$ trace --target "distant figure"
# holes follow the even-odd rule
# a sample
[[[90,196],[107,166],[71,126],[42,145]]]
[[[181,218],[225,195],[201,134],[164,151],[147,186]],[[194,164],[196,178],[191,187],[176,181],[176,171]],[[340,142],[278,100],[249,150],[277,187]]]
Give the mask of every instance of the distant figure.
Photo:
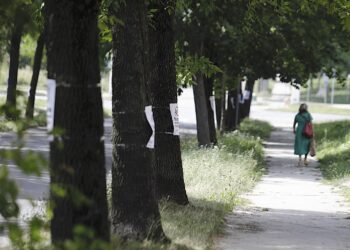
[[[300,106],[298,114],[295,117],[293,125],[293,133],[295,134],[294,153],[295,155],[299,155],[299,159],[298,166],[302,166],[302,157],[304,154],[304,165],[307,166],[308,164],[307,157],[309,153],[310,149],[311,139],[304,136],[303,135],[303,130],[307,122],[311,122],[313,118],[312,117],[310,113],[308,112],[308,108],[307,104],[304,103],[300,105]],[[296,128],[296,124],[298,124],[297,129]]]

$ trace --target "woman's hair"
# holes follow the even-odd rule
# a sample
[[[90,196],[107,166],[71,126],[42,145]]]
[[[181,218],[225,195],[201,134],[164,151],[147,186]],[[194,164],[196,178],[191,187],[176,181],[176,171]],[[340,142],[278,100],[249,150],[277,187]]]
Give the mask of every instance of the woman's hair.
[[[299,113],[303,113],[308,111],[308,107],[306,103],[302,103],[299,108]]]

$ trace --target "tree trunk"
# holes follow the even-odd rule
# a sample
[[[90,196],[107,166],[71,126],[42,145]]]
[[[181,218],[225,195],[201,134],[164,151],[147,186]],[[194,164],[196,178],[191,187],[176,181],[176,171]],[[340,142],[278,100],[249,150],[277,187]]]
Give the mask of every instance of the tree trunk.
[[[6,103],[7,108],[6,111],[6,115],[7,119],[15,119],[18,117],[16,109],[16,90],[18,74],[19,63],[20,47],[21,38],[23,29],[23,24],[17,23],[12,32],[10,44],[10,60],[8,80],[7,96]]]
[[[63,241],[74,237],[74,228],[81,225],[94,232],[94,237],[85,239],[93,241],[95,237],[102,240],[108,241],[110,237],[109,228],[106,192],[106,177],[104,153],[103,126],[103,114],[100,81],[100,72],[98,58],[98,37],[97,18],[99,2],[95,0],[85,1],[53,0],[47,0],[45,4],[46,10],[46,21],[48,21],[47,42],[48,78],[56,80],[56,97],[54,115],[54,126],[64,131],[62,135],[56,135],[50,145],[50,161],[51,189],[50,198],[53,204],[53,217],[51,221],[51,237],[54,244],[60,245]],[[56,191],[64,189],[64,195]]]
[[[207,76],[204,80],[204,84],[206,96],[208,115],[208,121],[210,137],[210,140],[213,145],[216,145],[217,143],[216,133],[215,122],[214,111],[212,107],[210,99],[213,95],[213,79],[211,78],[207,78]]]
[[[253,78],[248,78],[247,83],[245,87],[245,90],[243,94],[244,102],[242,105],[242,119],[249,117],[250,113],[251,106],[252,100],[253,92],[255,81],[255,79]]]
[[[217,127],[218,130],[220,130],[221,124],[221,114],[222,102],[221,98],[215,98],[216,115]]]
[[[118,23],[113,29],[113,68],[112,85],[113,91],[112,95],[113,111],[113,154],[112,177],[112,224],[113,232],[124,238],[130,238],[139,240],[150,239],[166,239],[161,224],[158,206],[155,195],[155,178],[152,165],[153,152],[152,145],[146,145],[151,135],[151,129],[147,122],[145,114],[145,106],[150,104],[149,97],[145,94],[149,93],[149,64],[147,20],[146,16],[147,12],[145,1],[130,0],[119,6],[116,16],[123,24]]]
[[[212,146],[211,145],[210,134],[208,118],[208,107],[206,97],[204,82],[204,78],[202,74],[198,74],[197,77],[197,81],[195,85],[193,87],[195,106],[196,113],[197,133],[198,142],[199,146],[208,147]]]
[[[26,118],[30,119],[34,118],[33,117],[35,102],[35,98],[38,80],[41,67],[42,58],[45,40],[44,33],[43,31],[39,36],[38,40],[37,41],[37,46],[35,51],[33,69],[32,79],[31,79],[29,95],[26,110]]]
[[[171,0],[161,1],[157,0],[152,2],[148,9],[156,9],[152,21],[152,25],[149,29],[150,59],[151,73],[150,77],[152,102],[155,124],[155,164],[156,186],[156,195],[158,199],[166,198],[178,204],[185,205],[189,203],[186,192],[183,174],[179,135],[173,135],[174,129],[169,103],[177,103],[177,90],[176,79],[175,56],[175,49],[173,23],[174,12],[169,12],[167,8],[171,7],[175,8],[175,1]]]
[[[220,132],[222,135],[226,130],[226,106],[226,93],[225,80],[225,76],[223,76],[221,80],[221,120],[220,125],[221,123]]]
[[[236,99],[235,95],[236,91],[234,90],[230,90],[228,93],[227,108],[228,106],[228,108],[225,114],[226,114],[226,126],[225,131],[234,131],[235,129],[235,106],[236,108],[235,99]]]
[[[242,119],[241,120],[242,114],[242,105],[241,101],[242,91],[241,83],[240,81],[237,85],[237,87],[235,95],[235,104],[236,102],[235,109],[235,129],[238,129],[240,123]]]

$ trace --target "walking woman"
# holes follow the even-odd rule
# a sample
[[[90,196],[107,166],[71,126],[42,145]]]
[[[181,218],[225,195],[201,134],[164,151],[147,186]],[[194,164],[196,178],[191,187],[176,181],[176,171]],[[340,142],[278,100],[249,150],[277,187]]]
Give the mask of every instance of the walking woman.
[[[307,104],[304,103],[300,105],[300,106],[298,114],[295,117],[293,125],[293,133],[295,134],[294,153],[295,155],[299,155],[299,161],[298,166],[302,166],[302,156],[304,156],[304,165],[307,166],[308,164],[307,157],[309,153],[310,149],[311,142],[312,138],[308,138],[303,135],[303,130],[305,126],[308,122],[311,122],[313,118],[312,117],[310,113],[308,112],[308,108]],[[296,125],[297,123],[297,127],[296,129]]]

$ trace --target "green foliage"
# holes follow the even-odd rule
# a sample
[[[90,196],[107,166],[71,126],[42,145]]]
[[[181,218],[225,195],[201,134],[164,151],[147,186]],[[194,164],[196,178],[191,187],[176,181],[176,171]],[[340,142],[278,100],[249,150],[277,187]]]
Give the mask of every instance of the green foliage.
[[[34,116],[32,123],[32,126],[37,127],[37,126],[42,127],[46,126],[47,124],[47,120],[46,113],[45,111],[41,111],[39,110]]]
[[[31,150],[22,151],[25,144],[24,140],[25,130],[29,127],[30,121],[22,119],[14,121],[6,121],[4,117],[4,113],[5,107],[0,107],[0,128],[3,130],[12,130],[16,132],[16,138],[12,143],[12,147],[8,149],[0,149],[0,159],[3,164],[0,169],[0,217],[4,218],[5,220],[1,229],[2,231],[7,230],[12,244],[12,248],[21,250],[42,249],[43,239],[42,237],[47,229],[47,223],[42,219],[38,217],[34,217],[28,221],[28,228],[24,229],[18,220],[19,213],[20,211],[18,201],[19,190],[15,181],[11,179],[7,165],[9,163],[15,164],[20,171],[25,174],[40,176],[43,170],[47,169],[47,161],[43,156]]]
[[[0,192],[0,215],[6,219],[17,216],[19,212],[19,208],[17,202],[16,204],[16,199],[18,195],[18,189],[16,183],[12,180],[9,179],[9,172],[7,167],[3,165],[0,169],[0,183],[1,187]]]
[[[3,119],[4,120],[0,120],[0,132],[5,132],[14,131],[15,127],[14,127],[12,122],[8,121]]]
[[[240,132],[264,139],[267,139],[270,135],[273,128],[269,123],[257,120],[253,120],[248,118],[246,119],[244,119],[241,123],[239,129]]]
[[[207,58],[203,56],[196,56],[198,55],[192,56],[189,55],[185,56],[180,54],[179,49],[176,49],[176,62],[177,82],[178,86],[190,86],[196,83],[196,74],[202,74],[205,76],[210,77],[217,73],[222,73],[221,69],[212,62]]]
[[[24,68],[28,66],[31,70],[34,62],[34,56],[37,45],[37,42],[38,34],[27,34],[22,37],[20,52],[19,64],[19,68]],[[44,54],[42,59],[43,59],[42,65],[45,66],[46,64],[46,55]],[[27,81],[31,79],[26,79]]]
[[[345,0],[331,1],[307,1],[303,0],[281,1],[255,0],[257,1],[211,1],[206,4],[201,1],[179,1],[176,22],[179,36],[178,41],[190,55],[198,55],[207,57],[212,61],[230,77],[234,78],[245,76],[256,79],[260,77],[267,78],[274,77],[278,72],[281,76],[282,80],[288,82],[305,83],[311,73],[319,72],[324,66],[338,69],[339,79],[343,79],[344,75],[341,71],[345,64],[340,56],[349,49],[348,43],[350,32],[344,30],[344,22],[349,22],[349,5]]]

